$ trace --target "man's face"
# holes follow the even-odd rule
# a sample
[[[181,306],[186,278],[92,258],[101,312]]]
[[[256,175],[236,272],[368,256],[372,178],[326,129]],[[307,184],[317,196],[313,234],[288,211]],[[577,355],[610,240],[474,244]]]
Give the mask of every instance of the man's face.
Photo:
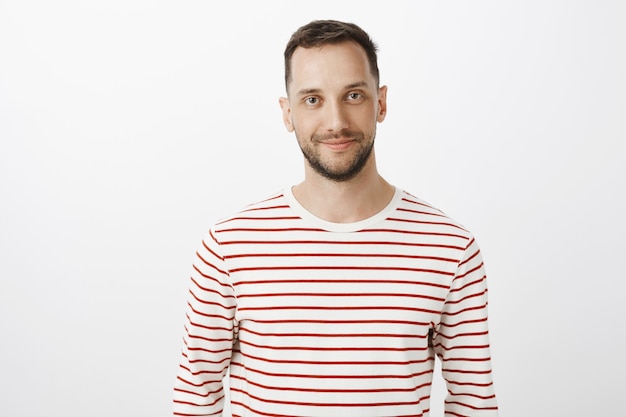
[[[376,123],[384,120],[386,109],[386,87],[378,88],[371,72],[365,51],[356,42],[346,42],[338,44],[330,44],[307,49],[298,47],[291,58],[291,80],[288,87],[288,98],[280,98],[284,124],[290,132],[295,132],[299,145],[310,167],[318,174],[335,181],[346,181],[355,177],[368,165],[373,147],[376,129]]]

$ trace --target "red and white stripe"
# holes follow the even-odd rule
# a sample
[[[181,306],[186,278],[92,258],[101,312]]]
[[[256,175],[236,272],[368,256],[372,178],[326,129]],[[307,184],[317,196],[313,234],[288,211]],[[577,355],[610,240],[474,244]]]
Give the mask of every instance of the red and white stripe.
[[[449,391],[444,407],[448,416],[485,417],[498,416],[492,380],[487,321],[487,282],[479,249],[471,233],[443,213],[400,189],[386,209],[369,219],[351,224],[328,223],[309,214],[287,190],[252,206],[214,226],[203,241],[192,270],[183,354],[175,389],[174,416],[220,416],[224,405],[223,378],[229,369],[232,416],[428,416],[435,353],[441,358],[443,374]],[[429,348],[429,330],[434,334]]]

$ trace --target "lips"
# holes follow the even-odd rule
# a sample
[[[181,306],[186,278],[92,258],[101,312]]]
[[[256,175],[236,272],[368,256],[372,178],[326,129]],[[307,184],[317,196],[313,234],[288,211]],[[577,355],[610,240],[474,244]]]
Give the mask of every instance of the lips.
[[[330,143],[341,143],[353,141],[362,138],[363,136],[360,132],[356,131],[348,130],[343,130],[338,132],[321,134],[314,134],[311,139],[315,142]]]
[[[338,132],[314,135],[312,136],[312,140],[328,149],[335,151],[342,151],[348,149],[354,144],[363,139],[363,135],[358,132],[347,130],[343,130]]]
[[[320,141],[321,143],[329,145],[338,145],[347,143],[351,142],[355,140],[354,138],[339,138],[341,139],[325,140]]]
[[[331,149],[336,150],[342,150],[346,149],[352,145],[355,141],[354,139],[349,139],[345,138],[347,139],[332,140],[319,142],[323,145]]]

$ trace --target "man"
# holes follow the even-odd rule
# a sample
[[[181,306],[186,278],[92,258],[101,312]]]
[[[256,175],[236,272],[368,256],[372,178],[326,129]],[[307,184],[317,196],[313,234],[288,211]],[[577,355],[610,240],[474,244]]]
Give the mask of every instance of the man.
[[[428,416],[435,354],[439,356],[449,393],[445,402],[446,416],[497,416],[497,407],[492,383],[487,324],[487,287],[480,251],[470,232],[432,206],[386,182],[377,172],[374,148],[376,125],[386,119],[386,87],[380,86],[375,47],[369,36],[354,24],[332,21],[314,21],[295,31],[285,50],[285,74],[287,97],[280,99],[284,124],[296,136],[305,158],[305,180],[214,225],[202,242],[192,273],[182,362],[175,389],[174,414],[181,416],[221,415],[224,405],[223,379],[229,370],[232,416]]]

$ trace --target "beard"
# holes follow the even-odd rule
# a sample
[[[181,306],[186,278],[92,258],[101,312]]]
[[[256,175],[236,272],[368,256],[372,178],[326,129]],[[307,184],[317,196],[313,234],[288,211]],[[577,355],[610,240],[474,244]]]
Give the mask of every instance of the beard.
[[[343,182],[351,180],[361,172],[369,159],[374,146],[375,131],[366,134],[348,130],[344,130],[338,133],[323,135],[316,134],[312,136],[310,140],[304,141],[296,134],[301,151],[311,167],[319,174],[328,179],[337,182]],[[355,141],[357,148],[347,163],[334,165],[332,161],[324,160],[316,144],[324,141],[339,138],[348,138]]]

